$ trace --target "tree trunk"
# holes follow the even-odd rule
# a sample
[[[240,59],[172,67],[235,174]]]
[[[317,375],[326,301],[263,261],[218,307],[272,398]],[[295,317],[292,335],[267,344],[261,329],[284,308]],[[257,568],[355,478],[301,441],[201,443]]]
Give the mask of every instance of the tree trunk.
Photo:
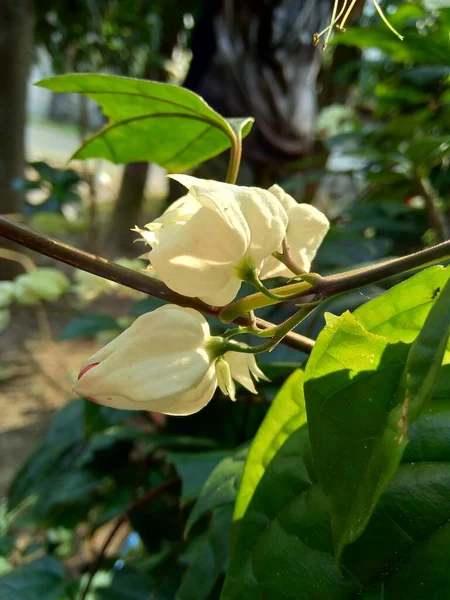
[[[18,213],[20,209],[21,198],[13,187],[14,180],[23,176],[25,159],[24,139],[25,133],[27,81],[32,51],[32,39],[33,17],[31,0],[0,0],[0,213],[7,214]],[[15,265],[7,261],[0,261],[0,279],[9,278],[13,272]],[[1,242],[2,247],[7,247],[7,243]]]
[[[136,254],[136,248],[133,242],[137,234],[133,234],[131,230],[138,222],[140,216],[149,167],[148,163],[141,162],[137,163],[132,163],[125,166],[118,198],[115,205],[109,230],[105,242],[107,254],[113,258],[122,255]]]

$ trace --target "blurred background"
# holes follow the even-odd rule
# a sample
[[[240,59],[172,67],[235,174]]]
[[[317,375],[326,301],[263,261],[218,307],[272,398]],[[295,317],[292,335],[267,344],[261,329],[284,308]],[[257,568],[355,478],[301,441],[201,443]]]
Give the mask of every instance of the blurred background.
[[[116,166],[104,160],[69,161],[85,139],[107,123],[96,103],[78,95],[56,94],[33,85],[44,77],[71,72],[115,74],[183,85],[199,94],[223,116],[254,116],[257,124],[245,142],[239,184],[266,187],[278,183],[298,201],[312,203],[326,214],[333,225],[316,259],[314,270],[327,274],[418,250],[449,237],[450,185],[450,7],[447,0],[385,1],[380,4],[391,24],[405,37],[403,43],[383,24],[371,0],[355,2],[344,32],[336,31],[324,50],[325,33],[315,47],[312,37],[329,27],[333,0],[31,0],[0,0],[0,211],[34,229],[139,271],[148,266],[131,228],[152,221],[182,192],[158,165],[143,163]],[[153,414],[136,415],[99,408],[72,397],[71,388],[82,360],[130,325],[135,318],[160,304],[155,300],[0,241],[0,498],[0,588],[19,590],[13,600],[78,598],[105,538],[105,528],[145,491],[175,473],[181,484],[151,507],[140,507],[108,552],[91,590],[90,600],[140,599],[176,597],[183,574],[195,563],[199,542],[211,523],[205,520],[189,542],[183,539],[183,526],[198,492],[213,468],[253,436],[280,384],[307,357],[282,346],[260,361],[271,380],[256,397],[242,392],[235,406],[220,395],[200,414],[184,419],[169,419]],[[370,286],[334,300],[325,309],[338,314],[382,293],[384,286]],[[209,161],[194,172],[200,177],[224,178],[227,155]],[[314,338],[323,326],[323,309],[315,313],[299,331]],[[263,310],[262,317],[278,322],[290,312],[290,306]],[[192,597],[217,598],[225,561],[206,594]],[[27,567],[41,583],[28,590],[22,569]],[[136,595],[124,595],[126,577],[135,582]]]

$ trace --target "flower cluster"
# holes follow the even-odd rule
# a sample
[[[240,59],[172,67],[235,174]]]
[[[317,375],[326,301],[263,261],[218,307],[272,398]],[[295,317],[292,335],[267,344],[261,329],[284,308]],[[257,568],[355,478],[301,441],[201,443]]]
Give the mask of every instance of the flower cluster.
[[[293,257],[304,271],[309,271],[313,259],[329,227],[328,219],[312,205],[299,204],[276,184],[267,190],[199,179],[185,175],[171,176],[189,189],[188,193],[177,201],[158,219],[146,225],[146,230],[138,230],[152,249],[148,256],[151,265],[159,278],[171,289],[186,296],[199,298],[209,304],[224,306],[235,298],[243,281],[247,280],[251,273],[265,280],[276,276],[293,277],[294,273],[273,257],[273,253],[281,250],[282,241],[286,238]]]
[[[329,222],[322,213],[310,205],[298,203],[276,185],[267,190],[204,180],[185,175],[171,176],[187,188],[187,194],[174,203],[162,216],[138,231],[151,249],[148,255],[151,270],[172,290],[189,297],[197,297],[209,304],[223,306],[234,300],[243,281],[255,282],[273,277],[293,277],[300,272],[308,272],[317,251],[329,227]],[[217,387],[231,399],[235,399],[235,380],[251,392],[256,394],[255,381],[265,378],[249,349],[218,336],[212,336],[206,319],[196,310],[167,305],[137,319],[131,327],[91,357],[82,368],[75,389],[77,393],[103,405],[117,408],[150,410],[171,415],[187,415],[198,411],[210,401]],[[289,248],[290,262],[281,261],[285,247]],[[297,273],[289,269],[295,263]]]

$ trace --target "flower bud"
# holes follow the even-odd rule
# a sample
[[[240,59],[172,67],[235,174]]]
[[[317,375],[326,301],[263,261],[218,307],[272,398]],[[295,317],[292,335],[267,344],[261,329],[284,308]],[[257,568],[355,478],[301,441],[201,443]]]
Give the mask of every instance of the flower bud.
[[[287,224],[287,214],[280,201],[271,192],[253,187],[244,187],[201,179],[185,175],[171,176],[188,188],[188,194],[176,202],[160,218],[146,226],[147,230],[139,232],[152,247],[149,259],[157,274],[168,287],[183,295],[200,298],[207,303],[222,306],[233,300],[239,290],[245,269],[252,268],[258,273],[265,259],[278,249],[285,236]]]
[[[286,233],[286,237],[292,257],[298,266],[305,271],[309,271],[313,260],[329,228],[329,222],[325,215],[316,208],[308,204],[298,203],[278,185],[274,185],[268,189],[281,203],[288,215],[288,223]],[[272,256],[265,260],[260,275],[260,279],[267,279],[271,277],[291,277],[295,275],[283,264]],[[282,251],[281,247],[277,250]]]
[[[62,272],[52,268],[39,268],[34,271],[18,276],[15,280],[15,295],[18,302],[25,305],[30,305],[35,304],[42,300],[49,301],[56,301],[61,296],[68,291],[70,284],[69,280]]]
[[[223,391],[234,399],[234,384],[230,376],[234,377],[252,392],[256,392],[251,376],[257,378],[262,376],[253,357],[248,355],[232,356],[237,352],[227,352],[225,358],[221,358],[220,347],[223,342],[220,338],[211,336],[207,321],[197,311],[172,305],[166,305],[138,318],[132,326],[96,353],[83,365],[75,389],[76,393],[100,404],[115,408],[153,411],[171,415],[187,415],[197,412],[210,401],[219,382]]]

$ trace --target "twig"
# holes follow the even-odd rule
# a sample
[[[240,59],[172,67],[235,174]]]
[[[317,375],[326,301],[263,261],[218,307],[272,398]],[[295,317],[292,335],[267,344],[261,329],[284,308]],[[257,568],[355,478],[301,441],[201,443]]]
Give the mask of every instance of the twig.
[[[17,251],[4,248],[0,248],[0,258],[16,262],[21,265],[27,273],[34,271],[37,268],[33,261],[29,257],[22,253]]]
[[[450,240],[442,243],[406,256],[390,260],[374,266],[366,268],[352,270],[347,273],[325,277],[307,290],[307,294],[300,294],[305,295],[315,294],[322,298],[327,298],[345,292],[349,291],[374,283],[379,282],[392,276],[404,272],[442,260],[450,258]]]
[[[439,198],[432,184],[428,178],[424,177],[418,177],[416,181],[419,193],[424,199],[429,222],[430,226],[436,231],[438,238],[442,241],[449,239],[450,234],[447,222],[445,216],[438,207]]]
[[[162,282],[144,274],[133,271],[102,258],[85,252],[49,237],[33,231],[27,227],[3,216],[0,216],[0,236],[20,244],[25,247],[77,268],[145,293],[156,298],[181,306],[195,309],[218,318],[221,308],[209,305],[196,298],[183,296],[171,290]],[[284,338],[283,343],[290,347],[303,352],[310,353],[315,341],[292,332]],[[264,329],[275,327],[273,323],[257,318],[256,323],[259,328]],[[249,325],[249,320],[247,316],[242,316],[233,321],[240,325]]]
[[[275,289],[276,295],[281,296],[285,299],[295,297],[299,299],[311,295],[315,298],[321,300],[371,284],[376,283],[405,272],[450,258],[450,240],[409,255],[384,262],[371,267],[365,267],[338,274],[320,278],[313,286],[305,282],[290,284]],[[225,322],[238,322],[237,317],[250,311],[258,309],[275,304],[281,301],[268,298],[263,293],[257,293],[236,301],[223,308],[221,316]]]
[[[80,600],[86,600],[89,591],[94,578],[100,568],[104,558],[104,556],[109,546],[122,526],[128,519],[135,510],[145,505],[165,492],[179,484],[181,480],[179,477],[175,477],[150,490],[146,495],[132,503],[118,519],[104,543],[99,553],[92,569],[84,590],[80,596]]]

